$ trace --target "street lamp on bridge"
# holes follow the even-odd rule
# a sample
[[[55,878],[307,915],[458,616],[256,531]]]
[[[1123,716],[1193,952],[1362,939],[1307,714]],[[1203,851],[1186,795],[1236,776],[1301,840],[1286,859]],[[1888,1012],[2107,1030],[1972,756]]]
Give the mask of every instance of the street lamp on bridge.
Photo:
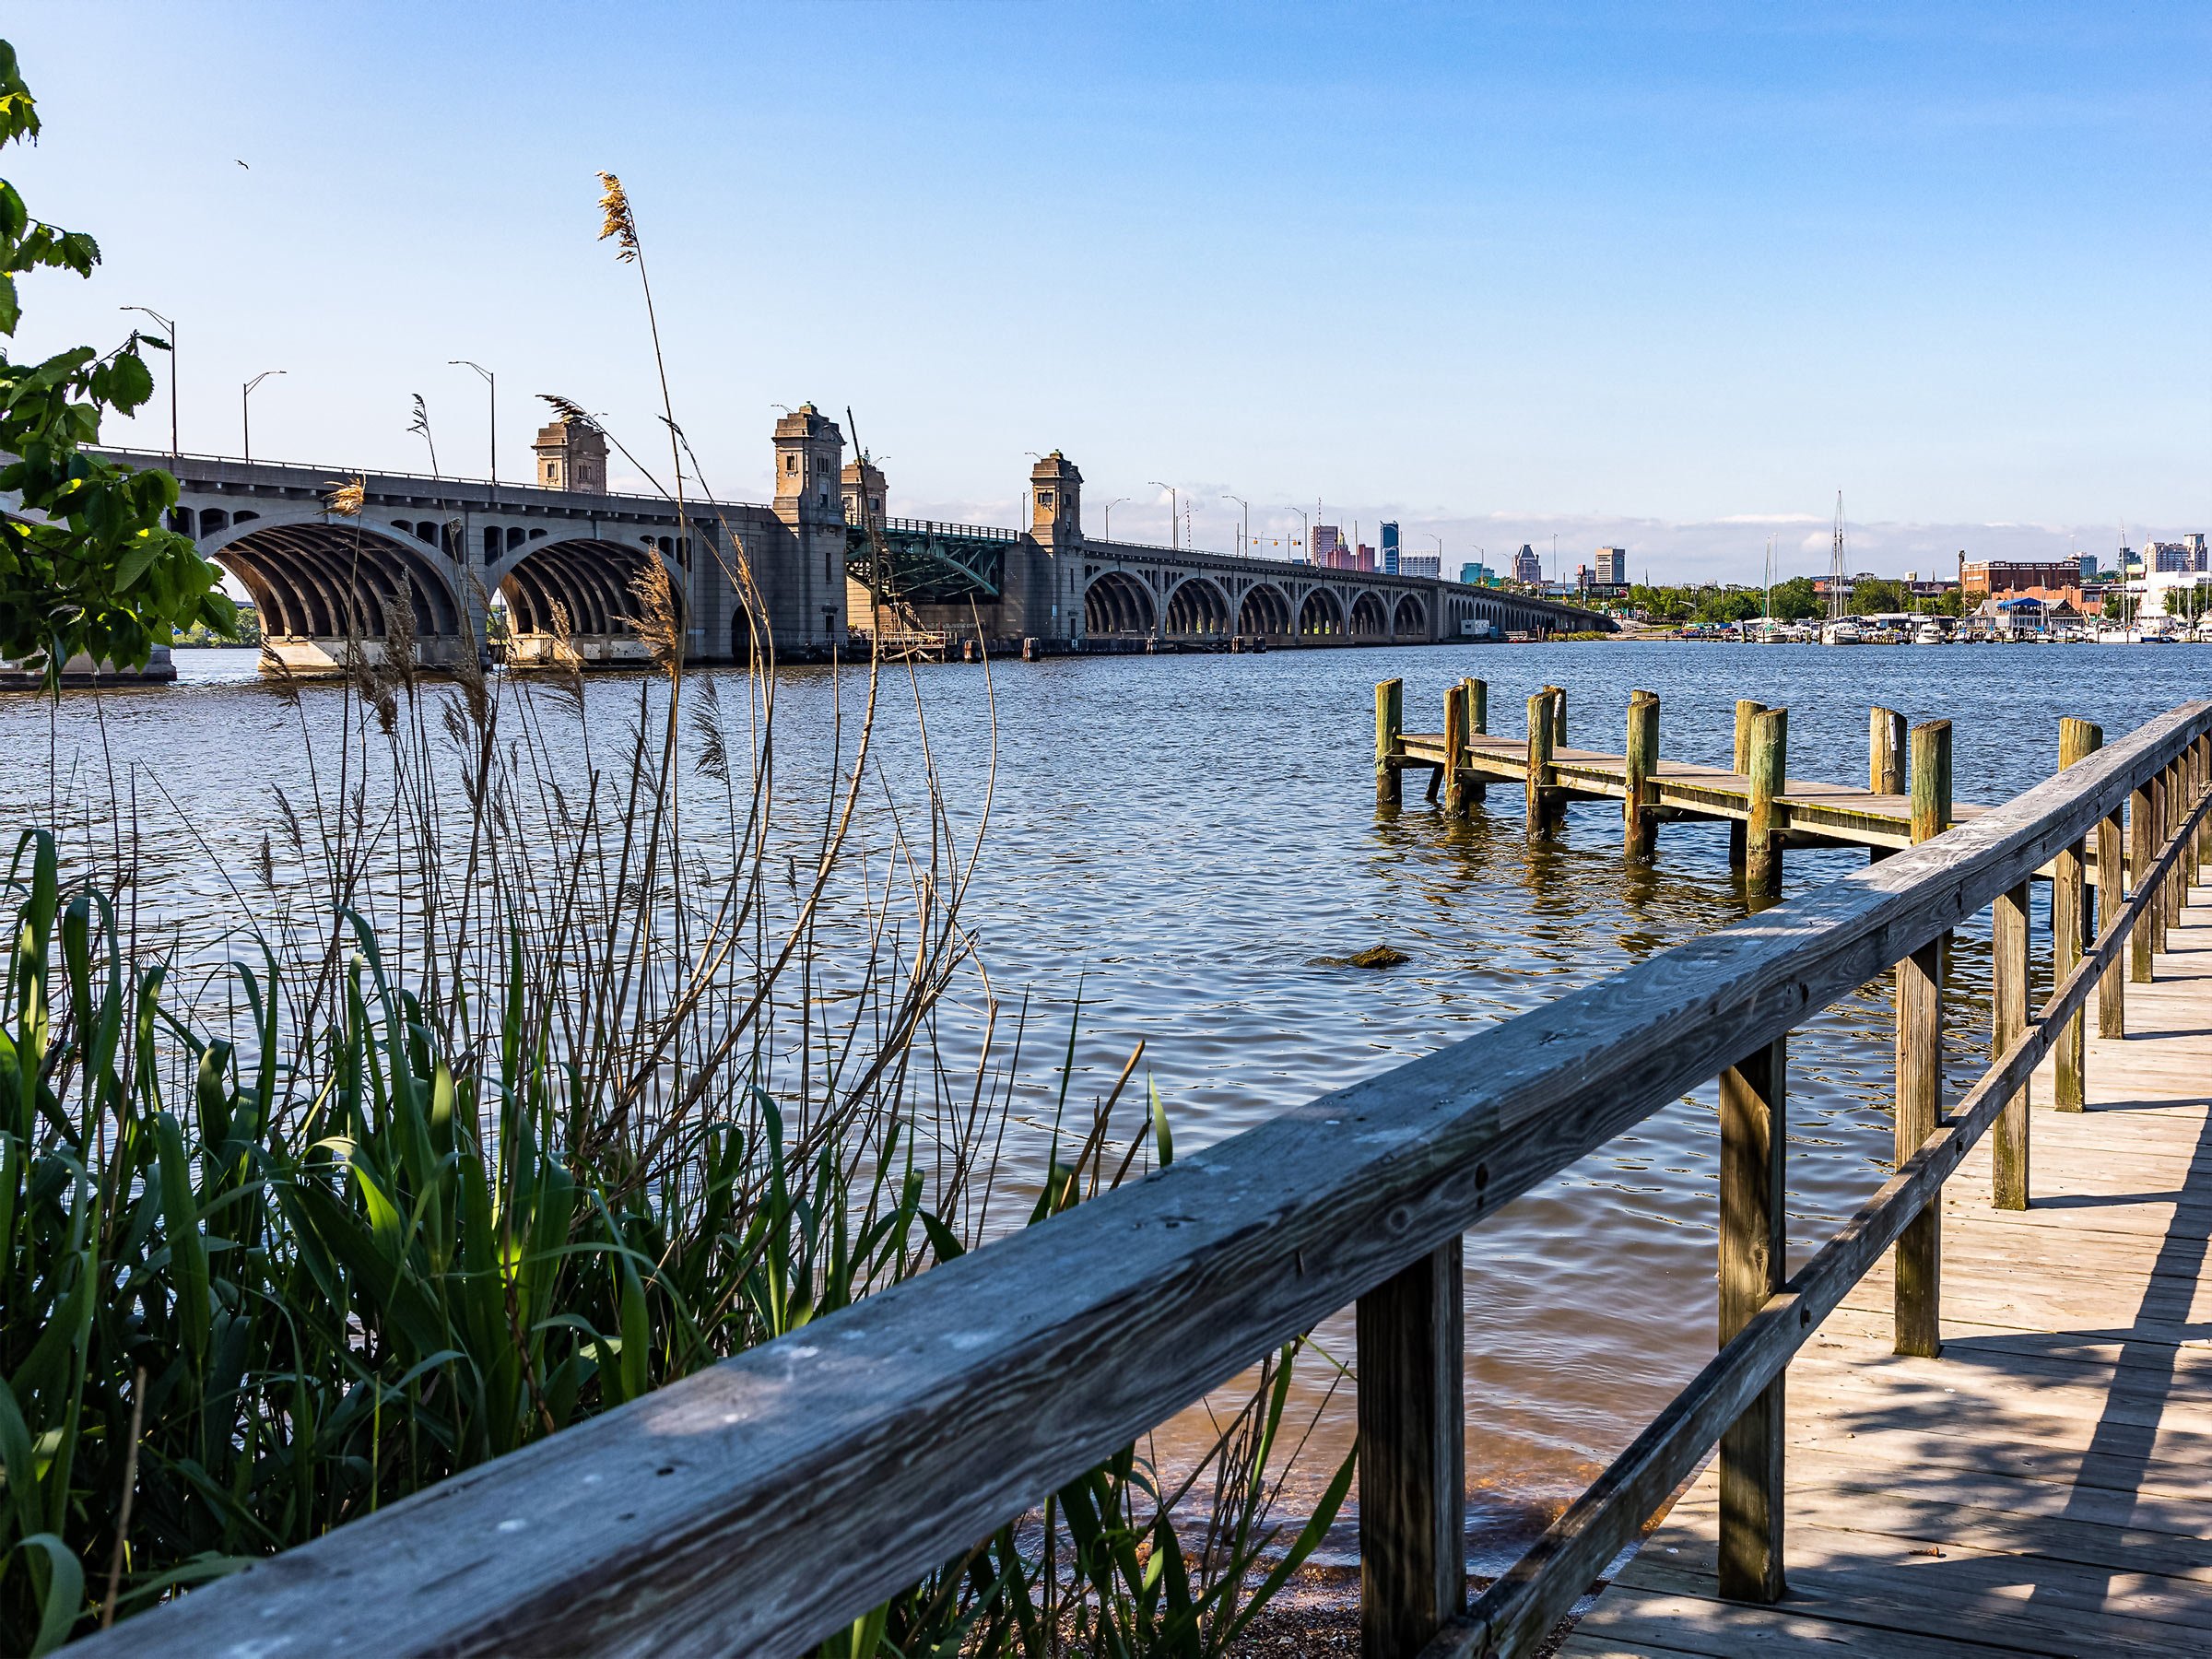
[[[250,417],[250,396],[262,382],[273,375],[283,375],[288,371],[281,370],[262,371],[241,384],[241,444],[244,461],[251,462]]]
[[[1111,543],[1111,512],[1113,506],[1129,502],[1133,498],[1117,498],[1106,503],[1103,511],[1104,522],[1102,539]]]
[[[489,482],[497,485],[496,460],[497,411],[496,406],[496,375],[479,364],[468,359],[449,359],[449,366],[467,366],[484,379],[489,391],[489,452],[488,456]]]
[[[1306,550],[1306,555],[1309,562],[1312,556],[1311,527],[1310,516],[1300,508],[1291,504],[1284,509],[1297,514],[1301,519],[1301,532],[1300,544]]]
[[[171,361],[171,453],[172,465],[182,458],[178,440],[177,371],[176,364],[176,326],[173,321],[148,308],[141,306],[120,306],[121,311],[143,312],[165,329],[164,343],[169,349]]]
[[[1249,503],[1241,498],[1225,492],[1223,499],[1236,501],[1242,510],[1242,517],[1239,546],[1239,553],[1241,558],[1246,552],[1249,542]]]
[[[1149,481],[1156,487],[1167,491],[1171,497],[1171,551],[1180,551],[1179,534],[1180,506],[1178,493],[1174,487],[1160,481]]]
[[[1438,575],[1440,579],[1444,579],[1443,538],[1435,533],[1422,533],[1436,543],[1437,555],[1439,567]]]

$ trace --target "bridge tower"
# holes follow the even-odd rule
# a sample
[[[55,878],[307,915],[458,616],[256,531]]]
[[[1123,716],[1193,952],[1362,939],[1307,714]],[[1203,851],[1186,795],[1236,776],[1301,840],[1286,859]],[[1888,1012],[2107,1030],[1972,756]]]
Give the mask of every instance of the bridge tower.
[[[756,570],[762,591],[774,596],[774,613],[768,620],[779,641],[817,645],[843,643],[847,617],[844,571],[846,542],[842,483],[842,435],[841,428],[808,403],[779,418],[774,429],[775,512],[790,533],[790,541],[768,570]]]
[[[1080,510],[1081,475],[1078,468],[1057,449],[1036,462],[1030,473],[1032,509],[1028,541],[1035,550],[1024,562],[1029,568],[1019,592],[1020,616],[1009,618],[1019,634],[1062,640],[1078,639],[1082,635],[1084,541]]]
[[[602,431],[589,423],[563,417],[541,428],[532,447],[536,457],[535,484],[547,488],[605,494],[607,487],[607,442]]]

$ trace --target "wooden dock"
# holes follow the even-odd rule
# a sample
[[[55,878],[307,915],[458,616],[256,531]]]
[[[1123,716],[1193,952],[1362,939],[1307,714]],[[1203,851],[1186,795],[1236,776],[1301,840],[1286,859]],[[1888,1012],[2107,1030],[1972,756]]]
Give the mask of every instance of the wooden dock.
[[[1716,1577],[1717,1463],[1709,1466],[1560,1649],[1562,1659],[1846,1653],[1890,1656],[2212,1653],[2212,1291],[2202,1277],[2212,1244],[2212,888],[2198,886],[2156,964],[2156,982],[2126,987],[2126,1038],[2088,1037],[2088,1112],[2053,1112],[2054,1077],[2047,1060],[2034,1078],[2029,1209],[1991,1207],[1989,1142],[1975,1150],[1944,1189],[1942,1355],[1929,1359],[1894,1355],[1889,1266],[1870,1273],[1801,1351],[1787,1378],[1786,1590],[1771,1606],[1720,1599]]]
[[[1379,799],[1394,804],[1402,798],[1401,774],[1408,768],[1428,769],[1428,795],[1461,816],[1484,800],[1491,784],[1511,784],[1524,802],[1531,835],[1555,832],[1566,804],[1601,799],[1621,803],[1626,844],[1631,855],[1651,855],[1662,824],[1702,819],[1730,823],[1732,858],[1759,889],[1778,891],[1782,853],[1791,847],[1863,846],[1878,855],[1908,847],[1983,810],[1951,801],[1949,722],[1932,722],[1908,732],[1904,715],[1884,708],[1870,709],[1867,787],[1788,776],[1787,712],[1747,700],[1737,702],[1734,765],[1726,769],[1665,759],[1660,753],[1659,699],[1646,690],[1631,693],[1620,752],[1571,747],[1567,740],[1567,693],[1548,686],[1528,699],[1526,736],[1492,735],[1488,684],[1470,677],[1447,689],[1441,733],[1405,732],[1402,681],[1384,681],[1376,688],[1376,769]]]

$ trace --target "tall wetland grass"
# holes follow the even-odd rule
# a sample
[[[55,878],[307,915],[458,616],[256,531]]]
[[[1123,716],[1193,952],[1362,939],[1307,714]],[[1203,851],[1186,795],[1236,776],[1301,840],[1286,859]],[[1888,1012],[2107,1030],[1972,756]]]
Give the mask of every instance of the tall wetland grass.
[[[745,681],[687,675],[667,571],[649,562],[636,592],[653,670],[586,691],[579,674],[418,677],[404,605],[337,688],[275,681],[298,731],[299,773],[273,781],[261,850],[215,910],[179,915],[144,873],[146,838],[192,839],[192,815],[145,775],[106,773],[104,809],[24,828],[6,863],[6,1023],[0,1040],[0,1651],[36,1653],[806,1324],[1019,1225],[1038,1225],[1172,1155],[1158,1091],[1123,1101],[1136,1055],[1106,1098],[1071,1106],[1076,1020],[1052,1102],[1024,1099],[1022,1004],[999,996],[962,912],[989,810],[964,834],[938,782],[912,674],[917,752],[880,764],[886,671],[852,675],[821,778],[779,776],[771,641]],[[1293,1344],[1220,1414],[1209,1450],[1172,1470],[1133,1445],[828,1644],[839,1655],[1220,1654],[1324,1535],[1351,1477],[1347,1460],[1301,1528],[1278,1526]]]

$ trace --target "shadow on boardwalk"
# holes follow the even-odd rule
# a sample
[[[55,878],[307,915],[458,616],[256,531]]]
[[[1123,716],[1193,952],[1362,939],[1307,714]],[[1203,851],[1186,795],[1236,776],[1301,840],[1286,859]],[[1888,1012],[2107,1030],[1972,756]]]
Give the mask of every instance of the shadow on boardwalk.
[[[2025,1213],[1991,1210],[1987,1147],[1971,1158],[1947,1188],[1944,1228],[1944,1353],[1934,1360],[1892,1355],[1888,1269],[1872,1274],[1800,1355],[1789,1379],[1788,1595],[1771,1608],[1721,1602],[1714,1589],[1714,1477],[1710,1467],[1562,1648],[1562,1655],[1862,1653],[1908,1659],[1942,1654],[2212,1652],[2212,1300],[2204,1283],[2212,1224],[2212,905],[2200,901],[2173,931],[2155,984],[2128,986],[2128,1039],[2088,1041],[2089,1112],[2052,1113],[2048,1068],[2034,1085],[2032,1207]]]

